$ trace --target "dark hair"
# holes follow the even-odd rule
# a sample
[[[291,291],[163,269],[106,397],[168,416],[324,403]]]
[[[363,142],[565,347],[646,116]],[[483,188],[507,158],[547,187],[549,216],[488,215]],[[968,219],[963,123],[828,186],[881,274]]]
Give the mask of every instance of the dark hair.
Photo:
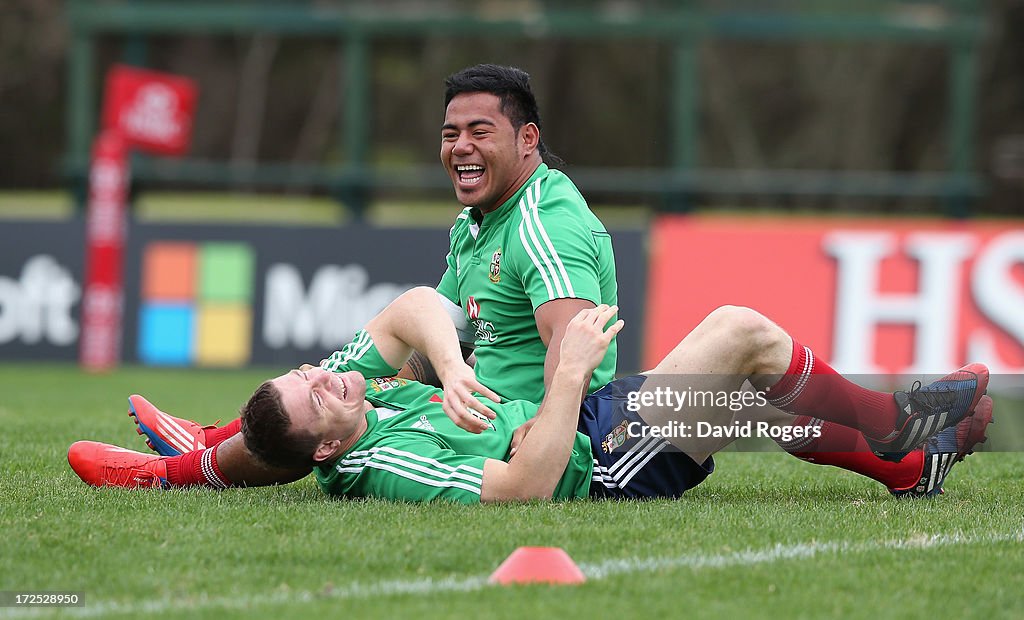
[[[297,469],[314,466],[313,454],[319,442],[318,438],[309,432],[293,430],[290,419],[285,411],[279,390],[269,380],[260,385],[241,410],[241,430],[246,447],[260,460],[272,466],[290,469]]]
[[[539,129],[542,127],[538,105],[529,83],[530,75],[519,68],[492,64],[479,64],[459,71],[447,77],[445,81],[445,109],[455,96],[466,93],[488,93],[499,97],[501,111],[510,121],[515,132],[528,123],[534,123]],[[560,158],[549,150],[541,137],[538,146],[538,150],[543,160],[550,165],[559,165],[564,163]]]

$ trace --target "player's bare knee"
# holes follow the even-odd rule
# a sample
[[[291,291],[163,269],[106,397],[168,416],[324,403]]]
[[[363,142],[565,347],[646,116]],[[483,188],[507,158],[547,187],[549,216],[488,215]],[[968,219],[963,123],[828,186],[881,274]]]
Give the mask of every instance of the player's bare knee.
[[[738,348],[747,357],[753,358],[788,342],[788,337],[782,329],[772,321],[753,309],[741,306],[727,305],[715,309],[705,320],[710,328],[719,333],[722,340]]]
[[[705,322],[718,326],[732,326],[741,325],[747,316],[751,314],[758,314],[753,310],[744,306],[730,305],[722,305],[711,311],[705,319]]]
[[[751,365],[748,370],[752,373],[765,373],[772,372],[779,359],[788,358],[788,354],[791,349],[791,340],[788,334],[778,325],[763,315],[753,310],[746,309],[743,331],[749,344],[751,353],[750,357]]]
[[[752,309],[743,306],[725,305],[717,308],[709,314],[705,321],[708,327],[726,334],[731,338],[746,342],[765,337],[773,324],[764,316]]]

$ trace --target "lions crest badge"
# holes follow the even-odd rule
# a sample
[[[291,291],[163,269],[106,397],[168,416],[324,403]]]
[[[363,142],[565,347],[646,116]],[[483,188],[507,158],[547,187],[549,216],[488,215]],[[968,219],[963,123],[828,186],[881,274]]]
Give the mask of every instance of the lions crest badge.
[[[367,380],[366,384],[368,392],[378,393],[403,386],[408,384],[408,380],[396,377],[385,377],[381,378],[372,378]]]
[[[500,282],[500,263],[502,254],[502,250],[500,247],[494,252],[490,263],[489,278],[492,283],[496,283]]]
[[[608,434],[602,442],[602,450],[606,453],[610,453],[625,444],[628,438],[628,421],[623,421]]]

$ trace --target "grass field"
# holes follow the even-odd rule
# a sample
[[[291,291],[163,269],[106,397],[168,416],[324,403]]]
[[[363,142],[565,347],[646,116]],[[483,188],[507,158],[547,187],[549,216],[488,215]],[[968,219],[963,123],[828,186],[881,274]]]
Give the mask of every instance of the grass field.
[[[323,496],[309,479],[287,486],[252,490],[140,492],[85,487],[70,470],[64,454],[72,441],[85,438],[145,449],[126,413],[129,393],[140,392],[171,412],[209,422],[231,419],[239,404],[269,371],[213,372],[130,369],[99,376],[84,375],[67,365],[0,365],[0,590],[71,590],[83,593],[85,606],[58,610],[0,608],[0,618],[44,617],[257,618],[444,618],[766,617],[935,618],[1024,616],[1024,454],[978,453],[952,471],[945,496],[933,501],[893,501],[878,484],[835,469],[808,465],[780,453],[724,453],[714,475],[680,501],[570,503],[472,507],[333,500]],[[580,587],[539,586],[504,588],[486,585],[487,575],[520,545],[547,545],[565,548],[590,578]]]

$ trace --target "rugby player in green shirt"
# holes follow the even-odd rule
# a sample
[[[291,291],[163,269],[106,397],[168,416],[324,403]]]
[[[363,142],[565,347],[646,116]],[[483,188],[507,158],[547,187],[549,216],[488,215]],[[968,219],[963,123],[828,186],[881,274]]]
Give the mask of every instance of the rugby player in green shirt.
[[[582,396],[590,374],[600,363],[624,322],[614,319],[617,308],[603,304],[577,313],[566,330],[548,392],[540,406],[526,400],[499,401],[488,391],[467,400],[468,407],[491,414],[487,430],[474,434],[457,427],[446,412],[442,389],[387,375],[404,363],[414,347],[426,352],[445,380],[483,389],[461,361],[456,331],[431,289],[419,288],[405,293],[366,326],[351,343],[317,366],[303,366],[261,384],[242,410],[242,431],[202,451],[169,457],[147,455],[91,441],[76,442],[69,450],[69,464],[88,484],[139,487],[262,485],[279,482],[281,471],[300,477],[313,470],[322,489],[332,495],[416,501],[445,500],[466,503],[536,499],[676,497],[703,481],[714,470],[713,454],[737,438],[727,432],[703,437],[692,430],[700,425],[721,430],[762,423],[771,428],[787,428],[795,415],[813,415],[864,435],[879,457],[898,464],[913,452],[927,455],[924,486],[939,490],[951,467],[980,440],[991,417],[992,401],[987,395],[988,371],[982,364],[971,364],[932,383],[892,394],[865,389],[843,378],[767,318],[750,309],[727,306],[714,311],[649,373],[615,380],[593,394]],[[692,390],[727,395],[739,394],[748,379],[773,409],[769,412],[702,401],[680,408],[657,397],[661,392]],[[193,454],[204,478],[184,485],[170,473]],[[144,400],[134,402],[141,427],[179,420],[150,410]],[[515,454],[510,453],[513,431],[529,418],[537,421]]]
[[[476,356],[476,376],[501,396],[539,402],[558,359],[560,341],[569,320],[581,310],[601,304],[616,305],[617,297],[614,257],[610,235],[570,179],[542,161],[547,150],[541,138],[539,113],[525,73],[510,67],[481,64],[448,77],[445,99],[446,111],[441,133],[441,160],[450,177],[459,202],[465,206],[451,229],[447,268],[437,288],[459,322],[471,333]],[[616,349],[614,338],[589,382],[588,392],[607,385],[615,373]]]

